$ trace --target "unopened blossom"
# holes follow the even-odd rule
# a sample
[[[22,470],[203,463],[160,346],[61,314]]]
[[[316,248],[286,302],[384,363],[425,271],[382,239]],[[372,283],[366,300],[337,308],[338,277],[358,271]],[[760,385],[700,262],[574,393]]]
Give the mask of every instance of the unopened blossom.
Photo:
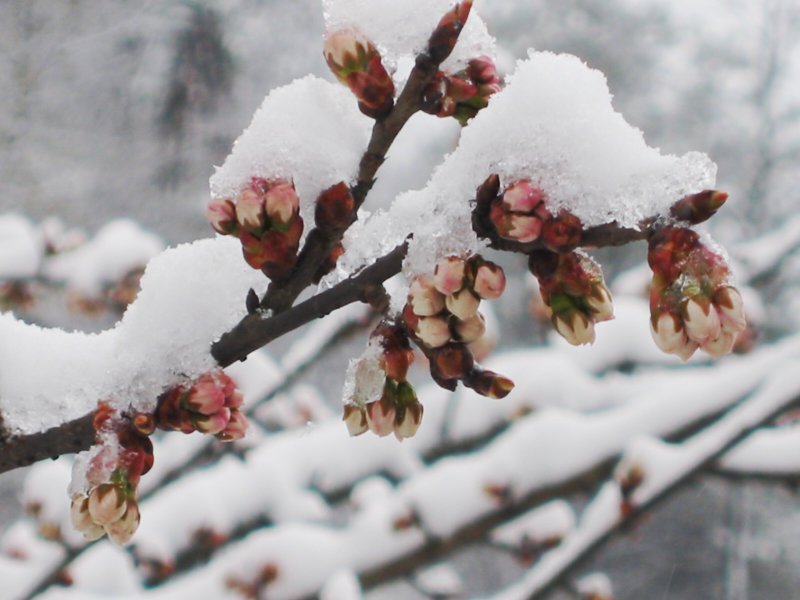
[[[349,87],[358,100],[360,110],[366,115],[377,119],[385,117],[392,110],[394,103],[394,83],[384,66],[379,52],[373,43],[357,30],[352,27],[326,33],[323,53],[330,69],[340,82]]]
[[[428,52],[435,61],[441,62],[451,53],[468,18],[473,4],[472,0],[464,0],[457,4],[443,16],[429,39],[428,46]]]
[[[355,219],[356,203],[349,186],[343,182],[341,182],[321,192],[317,199],[315,207],[315,225],[322,230],[331,232],[345,230]]]
[[[104,528],[111,541],[120,546],[128,544],[137,530],[140,522],[140,514],[138,504],[132,499],[127,501],[125,513],[118,519],[105,525]]]
[[[233,202],[228,198],[223,200],[216,200],[209,203],[207,210],[207,217],[213,229],[219,233],[224,235],[235,234],[238,227],[236,208]]]
[[[105,533],[103,526],[94,522],[89,512],[88,505],[89,500],[87,496],[77,495],[72,498],[70,514],[71,522],[76,531],[82,534],[87,541],[93,541],[102,537]]]
[[[394,401],[386,392],[380,400],[371,403],[366,406],[366,412],[369,429],[378,436],[383,437],[389,435],[394,431],[396,412],[396,407]]]
[[[282,181],[270,187],[266,192],[264,196],[264,205],[266,214],[269,218],[272,226],[286,226],[298,214],[299,208],[299,199],[293,185],[285,181]]]
[[[451,339],[451,334],[447,320],[441,317],[434,316],[430,317],[420,317],[414,331],[418,339],[429,348],[437,348],[447,343]]]
[[[709,219],[724,205],[728,198],[728,194],[724,192],[713,190],[704,190],[704,191],[686,196],[676,203],[670,209],[670,216],[679,221],[683,221],[693,224],[699,224]]]
[[[464,380],[464,384],[478,393],[488,398],[497,399],[503,398],[509,394],[514,388],[514,383],[508,378],[488,370],[474,368]]]
[[[369,425],[367,419],[366,411],[360,407],[352,405],[345,405],[344,409],[343,420],[347,427],[349,434],[354,437],[362,434],[369,430]]]
[[[433,283],[435,287],[441,294],[445,295],[454,294],[463,288],[466,271],[466,261],[460,257],[450,256],[439,261],[434,270],[433,279]]]
[[[456,333],[459,341],[466,344],[470,344],[480,339],[485,334],[486,328],[485,319],[482,314],[476,312],[473,316],[465,320],[459,320],[455,326]]]
[[[244,438],[249,427],[249,421],[243,412],[231,407],[229,421],[223,430],[214,435],[217,439],[224,442],[230,442],[239,440]]]
[[[446,307],[449,312],[462,321],[469,319],[477,313],[480,303],[480,299],[473,293],[471,289],[466,288],[445,297],[445,303]]]
[[[656,344],[665,352],[675,354],[685,361],[699,348],[713,357],[719,357],[732,351],[738,337],[747,327],[741,295],[730,283],[730,271],[723,258],[701,242],[699,235],[689,229],[678,227],[666,227],[651,238],[648,259],[654,274],[650,292],[651,330]]]
[[[594,323],[584,314],[576,310],[554,316],[553,321],[557,332],[568,342],[573,345],[584,345],[594,343],[595,339]]]
[[[417,277],[412,281],[409,289],[408,300],[415,315],[422,316],[432,316],[441,312],[445,307],[445,297],[436,287],[433,277],[426,275],[422,275]]]
[[[257,231],[264,227],[266,217],[264,207],[264,198],[252,189],[246,189],[237,197],[236,206],[236,215],[238,223],[242,226],[252,231]]]
[[[488,261],[481,261],[477,267],[474,278],[473,290],[480,298],[493,300],[498,298],[503,294],[506,284],[506,279],[504,271],[500,266]]]
[[[491,230],[502,238],[521,243],[530,243],[541,237],[545,223],[551,216],[544,203],[545,196],[542,190],[527,179],[523,179],[511,182],[499,196],[499,181],[491,178],[479,189],[479,210],[485,213]],[[495,193],[494,199],[488,196],[489,189]]]
[[[127,508],[125,498],[122,490],[119,486],[109,483],[96,487],[89,496],[88,501],[88,508],[92,521],[100,525],[104,525],[121,518]]]

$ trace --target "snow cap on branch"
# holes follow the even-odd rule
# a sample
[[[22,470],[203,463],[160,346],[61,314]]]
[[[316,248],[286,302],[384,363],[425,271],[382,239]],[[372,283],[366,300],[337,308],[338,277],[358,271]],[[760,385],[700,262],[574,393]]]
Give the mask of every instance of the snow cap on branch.
[[[268,180],[286,179],[293,182],[301,201],[301,216],[305,222],[313,222],[314,201],[323,190],[340,181],[350,182],[355,179],[360,159],[368,140],[372,121],[360,113],[349,91],[341,86],[309,75],[270,92],[253,118],[251,123],[236,141],[230,154],[210,179],[211,194],[216,200],[238,195],[256,176]]]

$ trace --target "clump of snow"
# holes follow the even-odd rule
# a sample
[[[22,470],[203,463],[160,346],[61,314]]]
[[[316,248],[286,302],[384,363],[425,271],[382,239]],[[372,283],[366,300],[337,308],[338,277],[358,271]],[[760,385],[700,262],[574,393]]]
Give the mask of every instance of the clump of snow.
[[[621,226],[636,227],[643,218],[665,214],[671,205],[686,194],[713,187],[717,167],[704,155],[693,151],[681,157],[663,154],[645,143],[641,131],[629,125],[613,108],[605,76],[571,55],[532,51],[527,59],[519,62],[505,89],[493,97],[489,105],[463,131],[458,148],[445,159],[424,189],[400,195],[388,211],[381,211],[351,228],[344,240],[346,252],[328,283],[347,275],[403,241],[409,233],[413,233],[405,266],[407,275],[430,272],[438,259],[445,254],[467,255],[484,247],[471,228],[471,210],[476,188],[491,174],[499,174],[504,185],[523,178],[531,179],[545,191],[547,207],[554,212],[567,207],[589,227],[617,220]]]
[[[611,600],[614,598],[613,593],[613,587],[610,579],[605,573],[599,572],[594,572],[582,577],[576,581],[575,587],[582,596],[586,598],[602,598]]]
[[[465,587],[462,579],[458,572],[451,564],[441,563],[423,569],[414,574],[414,584],[422,593],[431,597],[457,597],[462,595]]]
[[[352,570],[342,569],[333,574],[327,581],[321,590],[319,596],[320,600],[361,600],[362,596],[360,583],[357,576]]]
[[[150,259],[162,251],[164,247],[162,240],[155,235],[144,230],[136,223],[128,219],[118,219],[107,224],[99,230],[91,241],[71,251],[55,255],[47,261],[44,270],[46,276],[56,281],[63,281],[70,287],[89,294],[95,294],[102,290],[103,285],[118,281],[131,271],[147,264]]]
[[[527,541],[542,542],[561,540],[575,528],[576,518],[574,512],[568,503],[562,500],[556,500],[537,507],[517,518],[508,522],[492,531],[491,536],[492,541],[510,547],[519,547]]]
[[[355,27],[377,46],[387,64],[393,66],[403,57],[415,56],[427,48],[428,39],[443,16],[458,2],[451,0],[323,0],[326,27],[329,31]],[[443,69],[452,72],[462,69],[470,59],[480,56],[494,56],[495,40],[489,33],[474,7],[451,55],[442,65]]]
[[[236,141],[230,154],[209,181],[213,198],[233,197],[248,184],[252,177],[292,179],[301,201],[301,214],[307,223],[312,223],[314,202],[321,191],[341,181],[350,182],[355,179],[360,159],[366,147],[373,122],[359,112],[355,99],[346,87],[311,76],[307,76],[270,92],[256,112],[250,124]]]
[[[109,400],[121,406],[133,405],[142,410],[152,409],[160,391],[186,377],[194,377],[214,367],[209,347],[219,336],[238,322],[246,313],[243,300],[249,288],[264,290],[264,277],[241,261],[241,247],[232,237],[203,240],[168,250],[151,261],[141,281],[141,292],[116,327],[99,334],[89,334],[42,328],[19,321],[9,314],[0,315],[0,410],[6,427],[16,433],[30,433],[44,430],[85,414],[94,408],[98,400]]]
[[[381,368],[380,361],[382,349],[378,341],[371,339],[363,354],[358,359],[350,359],[346,372],[342,395],[345,404],[363,407],[367,404],[380,399],[382,395],[386,377],[385,371]]]
[[[8,214],[0,216],[0,279],[20,279],[35,276],[39,269],[44,252],[44,244],[41,233],[28,219],[16,214]]]

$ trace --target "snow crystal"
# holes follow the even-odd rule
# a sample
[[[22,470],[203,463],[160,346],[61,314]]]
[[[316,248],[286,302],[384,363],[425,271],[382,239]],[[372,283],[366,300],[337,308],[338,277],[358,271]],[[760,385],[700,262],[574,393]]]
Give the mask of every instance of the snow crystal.
[[[127,219],[119,219],[106,224],[91,241],[71,251],[55,255],[47,261],[44,271],[46,276],[54,280],[65,282],[70,287],[92,295],[100,292],[104,284],[113,283],[121,279],[132,270],[142,267],[153,257],[163,250],[164,244],[158,237],[144,230],[136,223]]]
[[[240,243],[231,237],[203,240],[168,250],[151,261],[141,281],[141,292],[116,327],[99,334],[89,334],[42,328],[19,321],[9,314],[0,315],[0,408],[6,427],[19,434],[40,431],[85,414],[94,408],[98,400],[107,399],[121,406],[133,405],[143,410],[152,409],[160,391],[186,377],[194,377],[214,367],[215,363],[209,352],[211,344],[246,314],[243,299],[250,287],[263,290],[266,282],[262,274],[249,268],[241,259]]]
[[[355,27],[376,45],[389,66],[394,66],[403,57],[418,54],[427,47],[428,40],[440,20],[456,3],[451,0],[359,0],[323,0],[327,31]],[[488,32],[474,7],[451,55],[442,65],[445,71],[454,72],[462,69],[471,58],[494,55],[495,40]]]
[[[321,191],[341,181],[350,182],[355,179],[360,159],[367,145],[372,121],[361,114],[353,96],[345,87],[311,76],[307,76],[270,92],[254,116],[250,125],[235,142],[232,151],[210,180],[211,193],[214,198],[234,197],[253,177],[292,179],[301,200],[301,214],[307,223],[313,223],[313,208],[315,200]]]
[[[44,252],[44,244],[41,234],[30,221],[21,216],[13,214],[0,215],[0,279],[19,279],[31,277],[37,274]]]

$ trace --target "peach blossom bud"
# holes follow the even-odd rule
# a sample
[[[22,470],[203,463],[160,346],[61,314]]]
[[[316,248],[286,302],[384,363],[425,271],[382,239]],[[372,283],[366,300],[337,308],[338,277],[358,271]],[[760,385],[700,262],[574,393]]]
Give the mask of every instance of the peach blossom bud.
[[[543,201],[543,193],[541,189],[532,185],[530,181],[526,180],[521,180],[510,185],[505,191],[502,196],[502,201],[505,209],[509,211],[523,213],[530,213]]]
[[[394,431],[394,425],[396,414],[396,409],[394,404],[388,397],[384,396],[381,400],[369,403],[366,408],[367,419],[369,428],[372,432],[381,437],[385,437]]]
[[[100,525],[105,525],[120,519],[125,512],[126,508],[126,504],[124,496],[121,489],[115,485],[108,483],[99,486],[90,492],[88,503],[88,508],[92,521]]]
[[[509,226],[508,231],[504,234],[500,232],[502,236],[516,241],[522,243],[528,243],[537,240],[541,235],[543,224],[541,220],[535,216],[531,216],[512,214],[509,219]]]
[[[686,344],[677,348],[674,352],[675,356],[676,355],[684,362],[688,361],[694,353],[699,347],[697,343],[691,340],[687,340]]]
[[[213,415],[220,411],[225,404],[225,396],[223,391],[214,379],[210,374],[205,374],[196,381],[187,396],[186,403],[189,410],[205,415]]]
[[[229,199],[223,200],[215,200],[209,203],[207,210],[207,218],[213,229],[219,233],[225,235],[234,233],[238,227],[235,204]]]
[[[403,416],[400,422],[396,423],[394,429],[395,437],[400,440],[412,437],[415,435],[421,423],[423,412],[423,406],[418,402],[404,407]]]
[[[541,235],[543,241],[548,248],[556,252],[563,252],[571,250],[579,245],[583,234],[583,227],[582,223],[578,217],[566,211],[561,211],[558,215],[544,222]]]
[[[451,334],[447,321],[440,317],[431,316],[433,317],[424,317],[420,318],[415,329],[415,333],[421,342],[425,345],[431,348],[437,348],[442,346],[450,340]]]
[[[374,46],[362,33],[355,29],[343,29],[326,33],[324,40],[323,52],[326,62],[333,73],[342,83],[347,84],[347,75],[354,70],[364,70],[371,55],[378,52]]]
[[[506,284],[506,278],[503,270],[500,266],[490,262],[485,262],[479,266],[476,272],[473,289],[478,296],[483,299],[497,299],[503,294]]]
[[[458,343],[450,343],[434,351],[431,356],[431,370],[437,377],[443,380],[451,380],[462,379],[467,376],[474,366],[474,358],[464,344]]]
[[[251,189],[246,189],[238,196],[236,206],[236,215],[238,223],[243,227],[256,231],[260,230],[265,224],[264,206],[261,196]]]
[[[225,405],[232,409],[236,409],[240,408],[243,404],[244,400],[244,395],[239,390],[235,390],[226,396],[226,401]]]
[[[341,182],[323,191],[317,198],[315,209],[315,225],[321,229],[328,231],[334,231],[346,229],[354,220],[356,211],[355,200],[348,185]]]
[[[456,323],[455,328],[459,339],[462,343],[469,344],[479,339],[484,335],[486,328],[485,320],[482,313],[478,312],[474,315],[466,320],[460,320]]]
[[[590,295],[586,296],[586,302],[591,310],[593,319],[597,322],[606,321],[612,319],[614,315],[612,298],[610,292],[606,286],[602,284],[597,284]]]
[[[568,342],[573,345],[581,345],[592,344],[595,340],[594,324],[589,318],[579,311],[575,310],[565,315],[559,315],[554,318],[554,325],[558,333]]]
[[[488,370],[484,370],[474,369],[464,381],[464,384],[478,393],[488,398],[497,399],[503,398],[509,394],[515,387],[513,381],[503,376]]]
[[[96,525],[92,520],[88,507],[88,496],[77,495],[72,498],[71,503],[70,516],[72,525],[77,531],[82,532],[90,529]]]
[[[470,13],[472,6],[472,0],[464,0],[455,6],[445,14],[430,37],[428,47],[428,52],[435,62],[442,62],[450,53],[454,47]]]
[[[718,358],[728,354],[732,351],[736,340],[736,334],[727,332],[723,330],[716,339],[707,341],[699,347],[713,358]]]
[[[452,294],[463,288],[466,266],[466,262],[462,258],[451,256],[443,259],[438,262],[434,271],[433,282],[436,289],[444,295]]]
[[[675,353],[680,347],[684,346],[689,342],[680,320],[676,316],[665,312],[659,316],[655,324],[651,323],[651,330],[652,336],[656,344],[663,352],[670,353]]]
[[[366,432],[369,428],[366,412],[363,408],[353,405],[345,405],[344,407],[343,420],[347,427],[349,434],[353,437],[358,436]]]
[[[280,182],[269,189],[264,198],[264,205],[267,215],[274,224],[285,225],[296,215],[299,210],[299,199],[292,184],[288,182]]]
[[[688,337],[699,344],[703,343],[707,340],[713,340],[720,336],[721,326],[719,315],[710,303],[704,306],[694,298],[692,298],[685,302],[684,311],[685,316],[684,323]]]
[[[730,332],[741,332],[745,330],[747,326],[743,302],[740,294],[736,288],[731,286],[723,286],[714,293],[713,302],[716,308],[719,313],[723,329]]]
[[[465,289],[450,295],[445,298],[445,302],[447,310],[459,319],[463,321],[472,317],[477,313],[480,303],[480,299],[473,294],[471,290]]]
[[[711,218],[726,201],[728,198],[728,193],[712,190],[706,190],[695,194],[688,195],[673,205],[670,210],[670,214],[673,218],[695,224],[701,223]]]
[[[414,314],[421,316],[432,316],[441,312],[445,306],[445,298],[436,288],[434,284],[433,278],[427,275],[423,275],[415,278],[410,285],[408,300],[412,307]]]
[[[249,421],[244,413],[234,408],[230,410],[230,417],[228,423],[222,431],[216,434],[216,438],[223,442],[228,442],[237,441],[244,438],[249,427]]]
[[[117,545],[123,546],[129,543],[138,528],[140,521],[140,514],[138,506],[135,500],[131,499],[126,503],[126,510],[123,516],[119,519],[104,526],[105,530],[108,535],[110,540]]]
[[[223,407],[216,413],[212,415],[202,415],[193,420],[197,430],[203,433],[214,435],[223,431],[227,426],[230,420],[231,415],[231,411],[228,407]]]

